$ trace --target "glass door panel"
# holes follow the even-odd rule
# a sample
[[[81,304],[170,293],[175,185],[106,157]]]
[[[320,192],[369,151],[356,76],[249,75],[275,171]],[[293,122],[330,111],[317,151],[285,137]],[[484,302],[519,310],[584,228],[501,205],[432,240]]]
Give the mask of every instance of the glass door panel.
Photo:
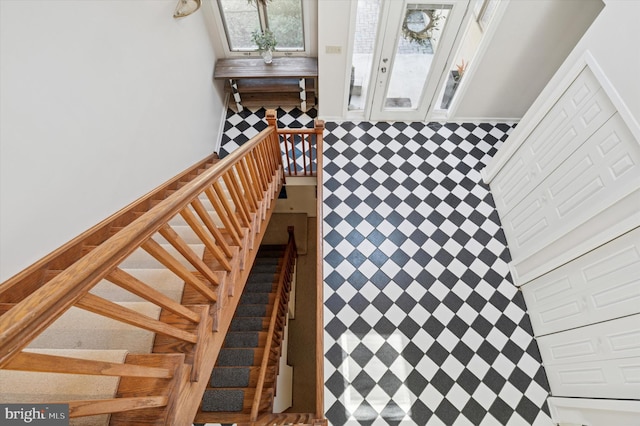
[[[384,104],[384,109],[410,109],[415,110],[419,108],[437,45],[437,39],[445,22],[451,6],[443,8],[436,8],[428,5],[408,4],[406,8],[401,32],[397,41],[393,65],[389,78]]]
[[[376,28],[378,27],[381,5],[381,0],[358,0],[357,5],[353,53],[352,56],[352,63],[348,104],[348,111],[364,111],[367,101],[367,96],[370,84],[376,45]]]
[[[388,0],[384,4],[385,16],[387,20],[384,32],[378,35],[378,68],[373,70],[374,79],[371,99],[370,120],[425,120],[435,98],[436,92],[443,81],[443,76],[448,59],[468,5],[468,0],[443,0],[437,3],[431,1],[417,0],[407,2]]]

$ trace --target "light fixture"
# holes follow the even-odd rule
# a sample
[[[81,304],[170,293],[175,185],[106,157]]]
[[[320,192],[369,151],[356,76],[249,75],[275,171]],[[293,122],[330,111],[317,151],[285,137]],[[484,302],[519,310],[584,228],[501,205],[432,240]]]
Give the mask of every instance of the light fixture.
[[[179,18],[188,16],[195,12],[200,8],[201,4],[201,0],[179,0],[174,13],[173,18]]]

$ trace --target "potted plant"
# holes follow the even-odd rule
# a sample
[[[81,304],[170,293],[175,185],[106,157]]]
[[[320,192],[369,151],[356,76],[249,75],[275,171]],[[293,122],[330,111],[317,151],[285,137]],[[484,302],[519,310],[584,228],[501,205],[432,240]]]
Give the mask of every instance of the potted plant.
[[[272,63],[272,58],[273,50],[277,43],[273,32],[267,29],[263,31],[256,30],[251,33],[252,41],[257,45],[258,49],[262,56],[266,64]]]

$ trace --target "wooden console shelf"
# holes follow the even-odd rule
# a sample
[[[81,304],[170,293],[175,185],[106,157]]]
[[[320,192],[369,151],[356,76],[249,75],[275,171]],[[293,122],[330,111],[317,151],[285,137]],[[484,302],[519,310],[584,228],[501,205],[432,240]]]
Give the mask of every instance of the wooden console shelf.
[[[308,106],[317,104],[317,58],[303,57],[276,57],[271,64],[266,64],[261,58],[231,58],[221,59],[216,62],[214,73],[214,78],[228,80],[224,87],[233,95],[238,111],[242,111],[244,106],[272,107],[296,105],[305,111]]]

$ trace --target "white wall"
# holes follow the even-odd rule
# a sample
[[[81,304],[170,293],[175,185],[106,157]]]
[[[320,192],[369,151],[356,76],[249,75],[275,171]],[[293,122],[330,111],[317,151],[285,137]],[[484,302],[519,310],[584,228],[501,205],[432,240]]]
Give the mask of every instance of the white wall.
[[[319,117],[323,119],[341,119],[346,111],[346,99],[349,83],[348,54],[350,27],[356,17],[351,15],[356,11],[352,6],[352,1],[342,0],[319,0],[318,5],[318,43],[319,99]],[[341,47],[341,53],[326,53],[326,46]]]
[[[622,100],[637,123],[640,119],[640,85],[638,79],[640,75],[640,49],[638,45],[640,41],[640,2],[624,0],[604,0],[605,7],[592,26],[585,34],[552,81],[551,85],[556,84],[579,57],[583,56],[586,51],[590,52],[620,96]]]
[[[172,16],[177,0],[145,0],[127,1],[105,0],[1,0],[0,8],[0,281],[9,277],[212,152],[224,112],[221,99],[211,80],[215,57],[202,12],[176,21]]]
[[[461,90],[452,120],[506,119],[522,117],[602,8],[602,0],[510,0],[484,52],[474,60],[473,69],[466,74],[465,90]]]
[[[624,0],[604,0],[605,7],[566,59],[522,119],[523,122],[536,115],[551,95],[569,72],[577,63],[582,62],[586,53],[591,55],[608,79],[622,104],[616,104],[617,109],[621,111],[625,120],[630,120],[629,126],[635,133],[636,138],[640,138],[637,132],[640,120],[640,85],[637,80],[640,75],[640,50],[637,45],[640,40],[640,2]],[[510,148],[507,143],[497,154],[494,158],[495,162],[503,161],[501,157],[509,155]],[[518,126],[509,138],[519,141],[521,132],[529,131],[523,126]]]

